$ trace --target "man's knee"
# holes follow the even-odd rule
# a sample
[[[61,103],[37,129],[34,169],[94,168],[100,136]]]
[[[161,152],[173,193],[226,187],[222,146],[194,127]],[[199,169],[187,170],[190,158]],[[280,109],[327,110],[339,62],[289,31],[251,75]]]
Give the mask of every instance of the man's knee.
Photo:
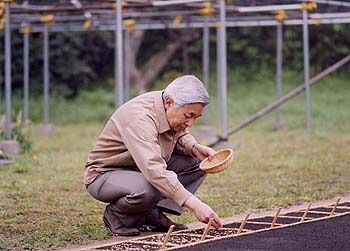
[[[132,211],[136,211],[140,210],[140,212],[144,211],[148,211],[150,209],[154,208],[161,198],[160,194],[156,189],[151,186],[147,187],[142,191],[138,193],[133,193],[125,196],[125,201],[130,209],[132,208]]]
[[[145,189],[144,198],[143,202],[144,204],[149,206],[149,208],[153,208],[159,201],[161,199],[161,195],[159,191],[152,187],[152,189]]]

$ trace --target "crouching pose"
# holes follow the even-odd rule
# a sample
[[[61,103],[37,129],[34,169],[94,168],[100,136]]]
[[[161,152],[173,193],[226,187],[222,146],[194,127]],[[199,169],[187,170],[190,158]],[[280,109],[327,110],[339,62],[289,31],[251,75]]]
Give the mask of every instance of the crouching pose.
[[[163,213],[180,215],[184,207],[191,210],[200,222],[207,223],[210,218],[214,218],[213,226],[219,229],[222,225],[220,219],[212,208],[197,198],[194,194],[205,178],[206,174],[198,168],[200,161],[207,157],[212,158],[215,151],[211,148],[197,143],[194,137],[190,135],[188,129],[202,113],[204,108],[209,102],[209,96],[202,82],[193,75],[185,75],[174,80],[162,91],[149,92],[136,97],[127,102],[117,109],[106,124],[88,156],[84,176],[84,182],[90,195],[100,201],[108,203],[105,209],[103,220],[106,226],[114,235],[125,236],[139,235],[140,230],[147,228],[156,231],[167,231],[171,225],[175,225],[175,229],[185,229],[185,225],[174,223]]]

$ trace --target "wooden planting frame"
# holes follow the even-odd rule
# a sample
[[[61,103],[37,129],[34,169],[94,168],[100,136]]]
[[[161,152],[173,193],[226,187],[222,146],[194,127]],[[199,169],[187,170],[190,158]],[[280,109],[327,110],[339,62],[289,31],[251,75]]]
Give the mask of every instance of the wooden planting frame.
[[[203,228],[197,228],[189,230],[173,231],[171,227],[167,234],[158,234],[122,241],[115,244],[95,249],[96,250],[112,250],[116,251],[123,250],[131,250],[135,251],[140,250],[146,250],[150,251],[157,250],[175,250],[192,246],[202,243],[220,240],[226,238],[233,238],[245,235],[281,228],[290,227],[301,224],[306,224],[309,222],[319,221],[350,214],[350,202],[344,202],[340,203],[340,197],[334,204],[311,207],[311,202],[307,207],[307,208],[286,213],[281,213],[282,208],[278,208],[273,218],[270,216],[248,219],[250,215],[248,213],[244,220],[239,222],[237,221],[225,224],[223,228],[217,230],[211,226],[212,220]]]

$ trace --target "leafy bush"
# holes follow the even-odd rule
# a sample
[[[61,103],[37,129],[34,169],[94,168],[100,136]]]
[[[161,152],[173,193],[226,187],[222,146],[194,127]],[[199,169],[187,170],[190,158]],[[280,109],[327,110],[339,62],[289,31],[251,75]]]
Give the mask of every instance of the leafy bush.
[[[18,141],[21,145],[22,152],[26,152],[31,150],[32,146],[32,141],[30,140],[29,131],[29,122],[25,122],[24,123],[23,118],[21,110],[16,116],[16,120],[12,121],[11,126],[11,139]],[[6,119],[5,115],[1,115],[0,118],[0,139],[6,139],[6,129],[5,125]]]

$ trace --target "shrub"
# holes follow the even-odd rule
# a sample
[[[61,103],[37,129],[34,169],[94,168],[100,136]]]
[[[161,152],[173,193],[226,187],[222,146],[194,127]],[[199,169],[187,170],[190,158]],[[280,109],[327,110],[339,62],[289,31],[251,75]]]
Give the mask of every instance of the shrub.
[[[32,141],[30,140],[29,131],[29,121],[24,122],[23,119],[22,113],[21,111],[16,115],[16,119],[11,123],[11,139],[18,141],[21,145],[22,152],[26,152],[31,150],[32,146]],[[6,130],[5,125],[6,119],[5,115],[0,115],[0,139],[6,139]]]

